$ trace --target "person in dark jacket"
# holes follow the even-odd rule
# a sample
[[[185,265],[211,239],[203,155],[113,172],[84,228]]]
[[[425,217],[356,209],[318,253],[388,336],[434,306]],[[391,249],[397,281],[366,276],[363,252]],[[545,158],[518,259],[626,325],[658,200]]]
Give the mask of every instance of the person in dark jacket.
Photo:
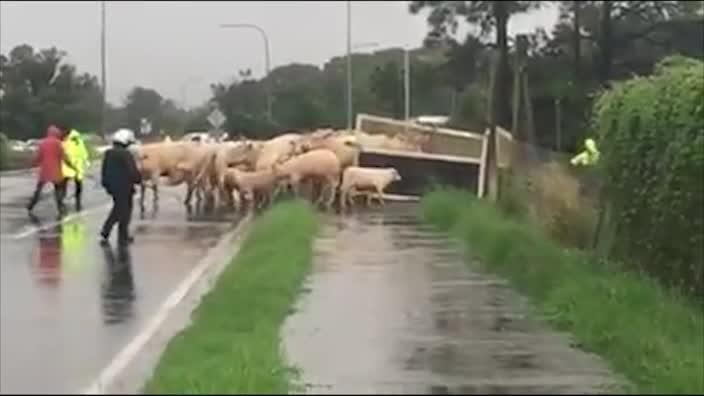
[[[113,200],[113,207],[101,230],[101,245],[107,245],[109,236],[114,225],[118,222],[118,244],[123,246],[133,241],[128,229],[131,218],[135,185],[141,183],[141,176],[132,153],[128,150],[128,146],[134,142],[134,133],[127,129],[120,129],[113,136],[113,147],[105,152],[101,172],[102,185]]]

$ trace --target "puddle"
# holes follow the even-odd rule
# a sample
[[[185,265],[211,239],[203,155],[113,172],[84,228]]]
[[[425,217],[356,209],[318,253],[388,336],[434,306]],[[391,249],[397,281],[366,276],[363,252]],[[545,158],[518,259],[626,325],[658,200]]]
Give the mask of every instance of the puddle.
[[[415,204],[392,204],[381,210],[359,211],[343,216],[328,216],[315,246],[314,270],[304,286],[309,292],[302,295],[284,328],[284,344],[290,364],[301,369],[301,381],[307,393],[458,394],[585,393],[597,391],[599,384],[611,382],[609,373],[596,358],[571,348],[567,340],[547,331],[543,325],[527,316],[525,302],[509,289],[505,281],[476,272],[466,265],[460,248],[417,221]]]

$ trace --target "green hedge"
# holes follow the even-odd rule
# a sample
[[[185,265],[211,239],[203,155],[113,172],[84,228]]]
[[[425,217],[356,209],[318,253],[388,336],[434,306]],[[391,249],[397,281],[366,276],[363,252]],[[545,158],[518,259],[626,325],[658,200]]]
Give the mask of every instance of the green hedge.
[[[605,193],[611,208],[611,224],[615,232],[612,252],[619,257],[625,257],[639,269],[649,272],[667,283],[681,286],[690,291],[704,296],[704,62],[681,57],[669,57],[659,63],[653,76],[636,78],[617,84],[610,90],[603,93],[596,102],[594,125],[598,133],[602,157],[599,167],[605,183]]]

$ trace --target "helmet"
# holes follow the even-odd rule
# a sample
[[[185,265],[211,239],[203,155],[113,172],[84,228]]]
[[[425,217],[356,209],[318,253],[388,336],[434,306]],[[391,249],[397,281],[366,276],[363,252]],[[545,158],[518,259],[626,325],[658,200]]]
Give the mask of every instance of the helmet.
[[[132,130],[123,128],[118,130],[114,133],[112,138],[113,142],[125,145],[128,145],[135,142],[135,138],[134,134]]]

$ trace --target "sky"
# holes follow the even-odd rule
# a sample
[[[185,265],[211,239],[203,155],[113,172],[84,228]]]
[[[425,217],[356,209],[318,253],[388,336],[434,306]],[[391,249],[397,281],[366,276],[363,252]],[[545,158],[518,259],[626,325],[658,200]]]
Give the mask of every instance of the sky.
[[[267,34],[270,42],[272,68],[292,62],[323,65],[330,57],[344,55],[346,51],[346,1],[247,1],[219,2],[197,1],[163,2],[135,1],[106,1],[107,96],[111,103],[122,104],[129,90],[137,85],[155,89],[163,96],[189,106],[199,105],[210,97],[209,83],[233,81],[239,70],[250,68],[255,78],[262,76],[265,70],[263,41],[257,31],[249,29],[223,29],[218,26],[224,23],[246,23],[259,25]],[[0,53],[6,54],[17,45],[26,43],[36,48],[56,47],[67,52],[66,61],[76,65],[77,69],[100,77],[100,2],[81,1],[19,2],[3,0],[0,4]],[[352,45],[375,43],[378,49],[395,46],[419,46],[428,30],[424,15],[413,16],[409,13],[406,1],[352,1]],[[537,27],[550,27],[555,21],[558,13],[553,6],[539,11],[511,18],[509,29],[510,34],[533,31]],[[368,47],[360,50],[368,52],[376,49]]]

